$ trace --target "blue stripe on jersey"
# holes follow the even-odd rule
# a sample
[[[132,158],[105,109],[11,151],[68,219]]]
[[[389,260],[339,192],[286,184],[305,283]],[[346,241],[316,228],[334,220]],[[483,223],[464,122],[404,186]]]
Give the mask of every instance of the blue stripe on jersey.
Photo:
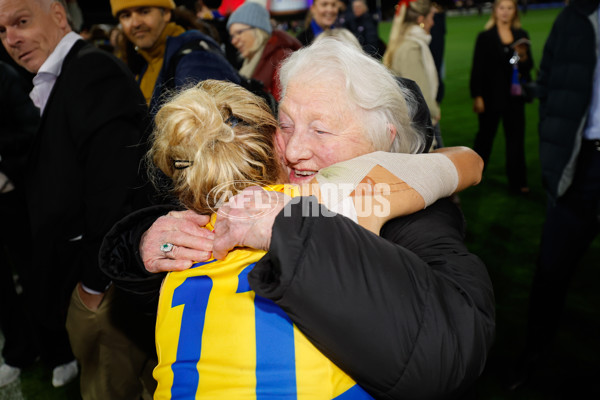
[[[295,349],[293,324],[289,317],[274,302],[256,295],[254,300],[255,310],[256,352],[257,356],[256,365],[256,378],[257,382],[256,393],[257,400],[268,397],[280,395],[286,398],[296,398],[296,392]],[[237,293],[243,293],[251,290],[247,276],[256,263],[246,266],[238,276],[238,286]]]
[[[180,327],[180,333],[179,338],[188,338],[188,340],[179,340],[176,359],[172,366],[174,378],[172,389],[172,399],[194,398],[198,386],[199,376],[196,366],[201,354],[201,340],[189,340],[189,338],[201,338],[204,328],[205,316],[211,289],[213,284],[211,279],[207,276],[189,277],[179,286],[174,290],[171,308],[184,304],[184,310]]]
[[[190,268],[190,269],[195,268],[212,263],[213,263],[219,260],[214,259],[209,261],[203,262],[198,262],[193,264]]]
[[[256,352],[257,356],[256,369],[256,378],[257,382],[256,395],[257,400],[280,395],[284,398],[296,398],[296,380],[295,349],[293,325],[288,316],[274,302],[256,295],[255,301]]]
[[[251,290],[247,277],[249,273],[256,264],[257,263],[252,263],[246,267],[242,270],[238,276],[238,289],[237,287],[236,293],[242,293],[251,291]]]
[[[356,384],[345,392],[334,398],[333,400],[371,400],[374,398],[368,394],[363,388]]]

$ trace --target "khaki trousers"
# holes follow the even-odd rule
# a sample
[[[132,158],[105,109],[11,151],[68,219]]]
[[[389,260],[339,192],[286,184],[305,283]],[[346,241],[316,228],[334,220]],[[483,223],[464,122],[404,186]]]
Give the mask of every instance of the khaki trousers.
[[[115,327],[110,318],[111,307],[114,303],[114,287],[110,287],[97,310],[93,311],[86,307],[79,296],[77,288],[72,292],[67,318],[66,327],[68,332],[72,350],[80,366],[80,387],[83,400],[129,400],[141,398],[151,400],[157,384],[152,377],[152,371],[156,363],[133,342],[119,329]]]

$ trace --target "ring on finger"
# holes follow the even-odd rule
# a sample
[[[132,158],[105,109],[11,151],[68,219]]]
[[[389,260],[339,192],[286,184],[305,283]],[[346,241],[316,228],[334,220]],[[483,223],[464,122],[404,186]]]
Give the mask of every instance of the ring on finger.
[[[167,242],[160,245],[160,251],[166,254],[167,253],[171,252],[173,250],[174,246],[172,243]]]

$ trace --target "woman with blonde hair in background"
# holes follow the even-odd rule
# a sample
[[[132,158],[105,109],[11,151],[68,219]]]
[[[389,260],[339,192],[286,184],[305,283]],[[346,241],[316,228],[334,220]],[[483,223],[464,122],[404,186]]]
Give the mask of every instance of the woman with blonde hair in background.
[[[516,0],[496,0],[489,20],[485,26],[485,30],[477,35],[470,80],[470,90],[473,101],[473,110],[478,116],[479,127],[475,138],[474,147],[487,165],[492,151],[492,145],[501,119],[502,120],[506,144],[506,167],[509,189],[512,193],[523,194],[528,193],[524,142],[525,138],[525,98],[523,94],[522,82],[530,82],[533,64],[528,33],[521,26]]]
[[[433,25],[433,17],[435,10],[432,6],[430,0],[400,0],[390,33],[390,37],[387,48],[382,61],[396,75],[414,80],[420,88],[427,103],[431,116],[431,121],[436,133],[436,147],[441,147],[441,136],[437,127],[441,116],[439,106],[436,100],[439,85],[437,69],[429,47],[431,40],[430,30]]]
[[[309,9],[304,29],[295,36],[301,42],[303,46],[307,46],[313,42],[314,38],[324,31],[334,28],[338,18],[340,7],[338,0],[314,0]]]

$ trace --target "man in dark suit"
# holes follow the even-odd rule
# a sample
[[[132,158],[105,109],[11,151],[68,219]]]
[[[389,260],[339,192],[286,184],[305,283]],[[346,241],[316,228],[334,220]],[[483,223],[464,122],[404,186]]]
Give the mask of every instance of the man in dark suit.
[[[136,350],[119,330],[115,329],[108,313],[113,295],[108,280],[98,268],[98,251],[102,238],[115,221],[132,210],[141,152],[140,142],[147,125],[147,110],[144,99],[133,77],[124,64],[111,55],[84,42],[70,27],[64,0],[0,0],[0,38],[9,55],[20,65],[35,75],[30,96],[40,110],[41,124],[32,144],[26,166],[25,188],[33,238],[31,249],[33,260],[22,284],[32,294],[35,329],[41,341],[42,358],[53,368],[53,386],[62,386],[77,376],[77,360],[81,367],[81,392],[84,399],[126,399],[139,398],[139,388],[134,384],[141,368],[135,364]]]

